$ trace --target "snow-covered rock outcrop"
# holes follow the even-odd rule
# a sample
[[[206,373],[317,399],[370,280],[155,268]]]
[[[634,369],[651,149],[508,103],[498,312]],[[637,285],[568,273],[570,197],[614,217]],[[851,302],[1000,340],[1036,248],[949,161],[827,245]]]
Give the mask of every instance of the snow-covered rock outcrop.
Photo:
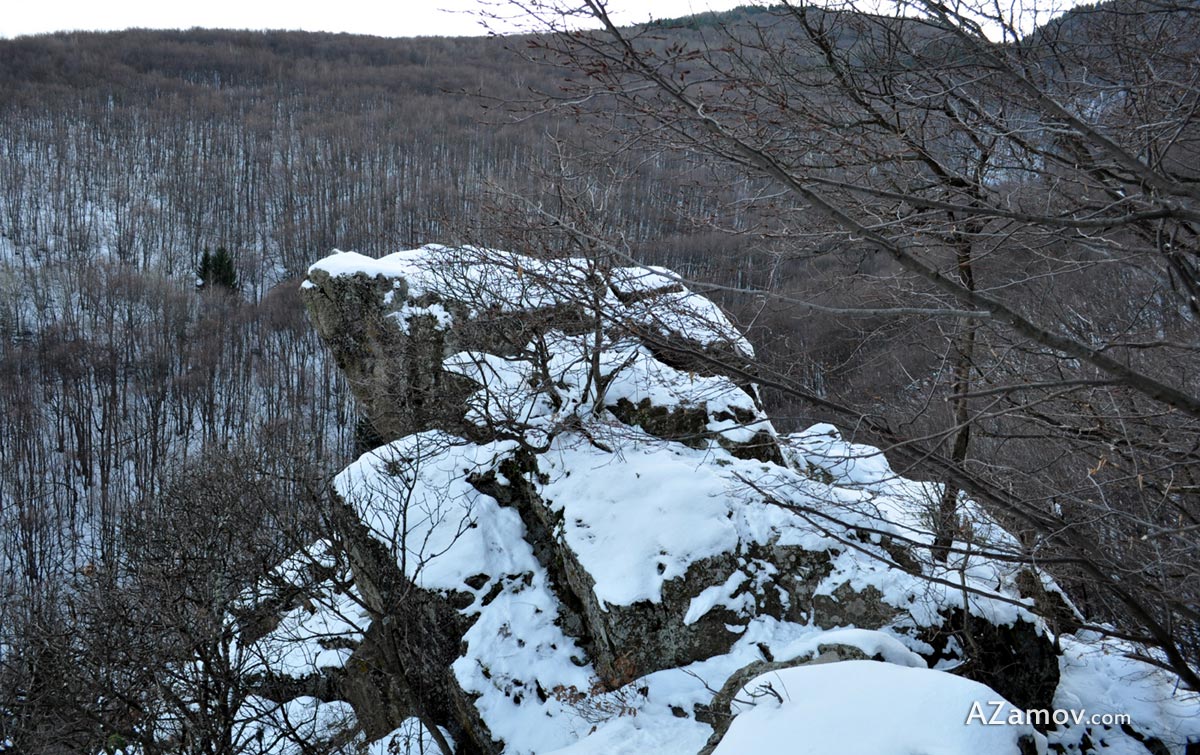
[[[850,443],[827,424],[787,437],[778,434],[737,365],[752,358],[750,346],[713,303],[689,291],[668,270],[609,267],[587,260],[541,260],[488,250],[427,247],[378,259],[338,252],[311,267],[303,292],[318,329],[343,367],[381,443],[338,475],[337,550],[352,578],[258,641],[278,644],[279,671],[332,679],[333,697],[350,703],[360,743],[408,726],[416,740],[466,753],[780,751],[824,752],[840,736],[839,752],[1031,752],[1103,739],[1146,751],[1140,739],[1182,750],[1196,703],[1173,693],[1165,676],[1142,664],[1130,688],[1157,702],[1129,731],[1019,725],[948,730],[953,721],[964,726],[973,703],[994,700],[1023,711],[1061,705],[1068,689],[1077,706],[1118,705],[1077,680],[1096,669],[1060,648],[1017,585],[1044,580],[1011,565],[961,556],[940,564],[928,558],[930,506],[939,498],[939,486],[896,477],[879,450]],[[898,721],[935,707],[889,740],[872,724],[839,733],[842,721]],[[965,501],[978,542],[1011,537]],[[820,706],[843,711],[830,720]]]

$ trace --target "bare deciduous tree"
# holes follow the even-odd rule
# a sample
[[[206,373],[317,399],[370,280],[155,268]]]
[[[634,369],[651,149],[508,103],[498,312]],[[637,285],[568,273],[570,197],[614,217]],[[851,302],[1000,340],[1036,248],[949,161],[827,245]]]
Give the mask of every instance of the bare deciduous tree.
[[[1089,613],[1113,624],[1106,631],[1146,643],[1150,657],[1199,688],[1200,625],[1195,588],[1200,514],[1195,502],[1200,401],[1196,356],[1198,179],[1196,106],[1200,98],[1194,43],[1200,16],[1194,4],[1132,0],[1081,8],[1033,28],[1033,8],[920,0],[884,14],[789,3],[729,17],[620,28],[601,1],[519,3],[544,25],[532,46],[541,59],[582,72],[565,91],[547,95],[541,106],[588,116],[618,153],[648,146],[680,160],[708,160],[755,191],[710,214],[710,225],[727,227],[784,259],[841,259],[842,270],[861,271],[830,298],[796,298],[776,281],[742,291],[793,313],[795,330],[825,307],[828,322],[899,322],[924,359],[892,354],[885,363],[909,376],[903,399],[886,407],[855,394],[829,395],[762,360],[753,366],[712,364],[770,388],[888,450],[899,471],[939,479],[945,491],[930,513],[934,559],[961,552],[970,532],[959,511],[959,495],[972,495],[1022,536],[1022,548],[995,556],[1052,567]],[[572,223],[553,209],[541,210],[557,229]]]

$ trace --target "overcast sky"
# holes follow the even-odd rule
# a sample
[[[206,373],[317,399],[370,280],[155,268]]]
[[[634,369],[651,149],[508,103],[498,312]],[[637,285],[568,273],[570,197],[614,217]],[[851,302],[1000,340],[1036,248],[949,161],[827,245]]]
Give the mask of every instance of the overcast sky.
[[[485,33],[475,12],[482,4],[478,0],[222,0],[7,0],[0,16],[0,36],[7,37],[63,30],[112,30],[130,28],[191,28],[294,29],[372,34],[381,36],[472,35]],[[710,9],[722,9],[748,4],[747,0],[614,0],[610,4],[624,22],[644,21],[650,17],[667,18]]]

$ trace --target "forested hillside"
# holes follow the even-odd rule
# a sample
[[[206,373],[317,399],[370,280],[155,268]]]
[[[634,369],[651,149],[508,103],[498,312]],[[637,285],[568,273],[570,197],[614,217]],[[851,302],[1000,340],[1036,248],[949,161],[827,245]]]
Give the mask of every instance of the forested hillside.
[[[110,602],[119,591],[134,605],[162,599],[163,579],[181,585],[216,567],[234,584],[254,576],[318,530],[323,479],[376,436],[353,405],[298,303],[299,277],[314,258],[338,246],[377,256],[428,241],[469,241],[504,215],[493,187],[547,195],[539,180],[558,165],[551,138],[579,140],[583,132],[573,117],[514,118],[508,105],[558,88],[565,72],[521,58],[524,39],[394,39],[282,32],[136,30],[117,33],[73,33],[0,41],[0,376],[0,626],[5,690],[25,700],[6,728],[59,730],[66,741],[89,728],[73,695],[90,696],[111,669],[100,626],[136,611]],[[258,530],[268,554],[239,567],[220,563],[221,545],[183,573],[142,583],[147,552],[132,533],[178,528],[173,507],[220,504],[188,499],[199,474],[219,499],[249,485],[265,485],[258,510],[222,536]],[[630,223],[646,242],[675,238],[657,254],[680,251],[678,201],[696,190],[679,185],[674,161],[640,159],[608,199],[605,223]],[[71,694],[30,692],[83,656],[96,662],[78,667]],[[220,253],[233,262],[233,286],[204,282],[202,259]],[[179,650],[165,640],[145,652],[151,657]]]
[[[548,135],[579,141],[583,131],[572,117],[514,118],[507,105],[558,89],[565,72],[521,58],[522,39],[388,39],[319,34],[196,31],[79,33],[0,41],[0,318],[5,424],[0,428],[5,527],[8,576],[25,585],[52,585],[114,548],[123,508],[158,492],[177,470],[212,449],[262,444],[262,433],[320,465],[349,453],[357,420],[297,304],[297,278],[316,254],[340,247],[376,256],[428,242],[478,238],[482,226],[498,242],[496,197],[491,188],[553,195],[539,180],[558,167]],[[613,227],[627,223],[657,261],[680,263],[681,202],[701,192],[678,181],[678,162],[643,157],[608,190],[603,221]],[[195,285],[203,254],[225,249],[235,265],[237,291]],[[689,238],[687,256],[720,270],[740,265],[716,253],[710,259]]]
[[[480,210],[482,176],[520,177],[534,140],[525,134],[480,125],[480,107],[458,89],[515,91],[521,72],[494,62],[505,57],[501,44],[477,40],[394,41],[329,35],[138,31],[29,38],[0,42],[0,335],[0,369],[5,385],[0,404],[0,616],[4,695],[9,715],[0,732],[39,731],[67,744],[91,729],[81,704],[123,667],[109,657],[114,622],[144,633],[145,611],[195,591],[191,583],[215,570],[233,586],[255,577],[315,531],[319,480],[347,458],[354,444],[358,415],[303,315],[297,296],[298,277],[315,252],[341,245],[379,253],[437,233]],[[235,286],[196,285],[203,256],[222,248],[233,261]],[[196,562],[147,580],[145,560],[194,546]],[[178,638],[150,632],[143,661],[181,652]],[[247,531],[263,535],[246,560],[229,557]],[[255,512],[230,497],[249,485],[263,489]],[[236,517],[208,541],[200,534],[223,514]],[[153,532],[175,538],[176,546],[154,541]]]

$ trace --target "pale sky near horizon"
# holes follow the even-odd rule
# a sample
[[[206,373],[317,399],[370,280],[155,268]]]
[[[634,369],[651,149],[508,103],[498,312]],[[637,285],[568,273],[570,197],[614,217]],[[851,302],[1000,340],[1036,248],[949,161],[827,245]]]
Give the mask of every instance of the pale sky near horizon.
[[[72,30],[117,30],[135,27],[161,29],[185,28],[290,29],[354,33],[393,37],[437,35],[479,35],[487,33],[476,12],[489,4],[478,0],[389,0],[342,0],[338,2],[303,0],[114,0],[47,0],[43,2],[10,0],[0,18],[0,37],[10,38],[23,35]],[[749,4],[750,0],[614,0],[609,4],[616,18],[625,23],[673,17],[709,10],[718,10]]]

